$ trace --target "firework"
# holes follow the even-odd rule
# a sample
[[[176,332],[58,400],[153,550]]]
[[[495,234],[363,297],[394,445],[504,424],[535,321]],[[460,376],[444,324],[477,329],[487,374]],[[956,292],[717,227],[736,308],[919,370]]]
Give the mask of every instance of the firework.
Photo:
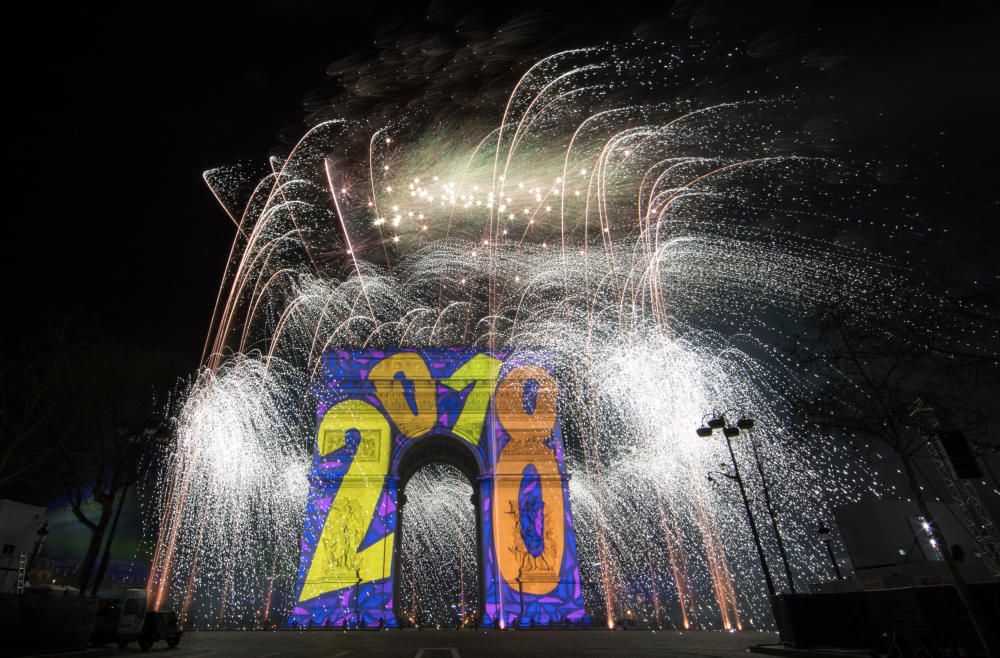
[[[787,400],[811,386],[781,358],[782,322],[800,319],[817,302],[835,298],[864,312],[871,282],[899,276],[888,259],[833,239],[856,227],[869,191],[847,165],[818,155],[796,132],[791,100],[742,93],[711,101],[679,92],[704,84],[705,55],[650,43],[559,52],[533,64],[509,89],[506,102],[461,116],[416,111],[391,118],[325,118],[317,121],[238,205],[233,190],[246,186],[236,169],[210,170],[205,178],[238,228],[206,343],[205,364],[177,418],[177,439],[158,494],[159,526],[151,585],[157,605],[173,599],[188,617],[212,625],[251,625],[287,615],[298,554],[314,435],[308,391],[326,351],[335,348],[467,346],[488,349],[530,349],[552,354],[558,379],[584,590],[592,618],[612,621],[629,613],[659,627],[766,628],[772,623],[738,490],[706,477],[729,459],[724,444],[695,437],[694,429],[712,409],[745,409],[758,419],[754,437],[767,469],[793,571],[802,585],[826,572],[811,532],[835,505],[881,491],[876,478],[821,435],[804,442],[787,423]],[[475,572],[471,516],[437,505],[408,506],[404,589],[422,608],[444,610],[476,591],[440,574],[440,551],[454,551],[462,582]],[[415,500],[468,496],[460,475],[442,468],[412,480]],[[735,441],[736,458],[753,474],[747,443]],[[775,539],[765,535],[765,547],[777,565]]]

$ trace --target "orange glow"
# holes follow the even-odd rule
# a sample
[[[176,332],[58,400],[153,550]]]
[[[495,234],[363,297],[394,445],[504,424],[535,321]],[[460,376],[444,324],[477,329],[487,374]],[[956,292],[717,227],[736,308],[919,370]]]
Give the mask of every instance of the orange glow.
[[[564,549],[563,524],[564,509],[563,488],[555,452],[544,443],[551,436],[556,420],[556,382],[546,371],[536,366],[521,366],[511,371],[498,386],[495,399],[497,417],[510,437],[498,459],[496,469],[496,533],[495,542],[498,562],[503,579],[513,585],[521,578],[524,593],[540,595],[546,594],[558,586]],[[525,545],[520,528],[519,493],[524,471],[530,465],[534,466],[539,476],[543,503],[544,546],[540,556],[532,556]],[[523,407],[523,395],[528,381],[536,381],[538,387],[534,413],[529,414]]]

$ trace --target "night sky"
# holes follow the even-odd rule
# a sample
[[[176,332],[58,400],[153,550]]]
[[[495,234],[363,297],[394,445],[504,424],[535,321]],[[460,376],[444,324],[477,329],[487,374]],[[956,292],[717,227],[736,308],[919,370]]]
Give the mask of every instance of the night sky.
[[[582,2],[427,3],[208,0],[203,2],[5,3],[0,11],[5,155],[0,356],[8,356],[55,328],[68,326],[74,338],[165,353],[166,381],[186,377],[196,370],[235,228],[201,179],[204,170],[240,162],[264,172],[269,154],[282,152],[300,136],[317,106],[350,102],[327,71],[363,65],[386,81],[383,104],[349,111],[373,111],[408,101],[447,104],[446,79],[393,87],[395,59],[379,60],[399,42],[449,44],[448,35],[472,25],[497,43],[494,66],[510,84],[497,88],[504,97],[529,64],[560,49],[633,39],[713,44],[745,54],[705,97],[744,87],[795,98],[800,123],[824,142],[824,153],[868,169],[885,191],[885,228],[874,226],[849,238],[908,264],[914,277],[957,290],[999,291],[1000,209],[1000,3],[947,1],[930,3],[684,0],[649,3],[615,0],[597,8]],[[45,505],[63,495],[59,481],[47,474],[0,489],[0,494]],[[52,513],[51,555],[81,553],[82,527],[63,509]],[[114,558],[124,563],[135,557],[140,515],[130,507]],[[900,223],[919,227],[913,234],[893,231]]]
[[[901,195],[917,194],[906,213],[918,207],[922,222],[935,229],[918,247],[917,268],[961,273],[960,279],[997,282],[994,261],[1000,182],[997,124],[998,80],[997,12],[984,3],[940,2],[914,8],[908,3],[769,3],[765,11],[746,3],[684,1],[647,7],[625,2],[608,3],[606,11],[582,10],[580,5],[501,4],[489,10],[416,2],[401,10],[385,3],[292,2],[280,3],[7,3],[2,11],[6,161],[3,267],[5,321],[1,332],[9,347],[55,322],[90,323],[109,341],[157,347],[178,355],[178,376],[196,367],[234,227],[218,207],[201,178],[202,170],[241,161],[263,166],[268,154],[301,131],[305,95],[326,85],[326,65],[347,56],[372,57],[395,35],[439,32],[463,16],[497,28],[519,17],[523,40],[542,56],[561,46],[629,38],[723,40],[749,51],[753,61],[786,73],[785,80],[800,85],[803,111],[830,120],[844,155],[902,164],[894,181]],[[898,247],[874,237],[875,246],[891,251]]]

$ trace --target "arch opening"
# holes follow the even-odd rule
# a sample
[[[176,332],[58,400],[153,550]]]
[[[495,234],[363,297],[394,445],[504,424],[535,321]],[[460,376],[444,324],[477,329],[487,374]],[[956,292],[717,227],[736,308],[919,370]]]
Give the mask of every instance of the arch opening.
[[[430,464],[446,464],[453,467],[463,475],[474,489],[476,481],[481,474],[482,468],[476,456],[471,450],[452,438],[437,436],[430,436],[414,440],[401,450],[397,458],[394,470],[397,478],[400,491],[404,490],[410,478],[423,467]]]
[[[481,613],[482,583],[481,522],[477,491],[482,466],[473,451],[452,438],[432,436],[412,441],[400,451],[394,468],[400,492],[397,525],[399,544],[393,575],[397,618],[400,623],[411,626],[472,626]]]
[[[473,488],[467,476],[457,467],[448,463],[432,462],[416,468],[401,491],[406,500],[406,512],[400,520],[401,537],[396,581],[398,585],[397,618],[407,626],[436,627],[468,627],[473,625],[480,607],[479,564],[477,546],[477,511],[473,501]]]

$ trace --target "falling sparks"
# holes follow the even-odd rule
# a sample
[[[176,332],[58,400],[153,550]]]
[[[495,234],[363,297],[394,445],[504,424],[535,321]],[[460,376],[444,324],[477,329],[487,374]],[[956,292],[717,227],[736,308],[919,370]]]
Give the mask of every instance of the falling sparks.
[[[473,345],[550,351],[557,363],[583,582],[592,618],[611,625],[627,611],[654,627],[764,628],[770,624],[758,566],[738,494],[725,478],[707,479],[729,456],[722,442],[700,439],[693,432],[705,413],[724,408],[748,409],[758,419],[754,437],[780,508],[796,511],[781,517],[793,568],[801,586],[826,572],[812,532],[833,506],[881,489],[841,448],[821,435],[804,444],[789,425],[786,400],[810,387],[774,347],[783,339],[779,320],[797,321],[817,300],[838,299],[864,309],[868,281],[895,276],[885,258],[832,241],[853,224],[830,209],[833,200],[862,203],[867,196],[843,164],[797,154],[791,130],[774,117],[781,102],[745,98],[701,104],[670,93],[683,79],[687,59],[659,44],[566,51],[541,60],[513,88],[492,124],[473,120],[447,131],[438,126],[372,126],[366,120],[316,123],[236,212],[240,224],[212,322],[204,366],[177,416],[177,439],[159,492],[161,514],[151,585],[157,604],[173,600],[187,617],[208,625],[241,625],[280,619],[289,609],[314,431],[307,401],[319,358],[328,347]],[[458,551],[463,578],[476,579],[470,518],[438,506],[410,505],[405,532],[424,550],[403,554],[415,575],[408,589],[424,610],[476,605],[465,598],[476,586],[414,591],[412,582],[432,582],[443,549]],[[460,476],[440,468],[412,482],[420,496],[466,496]],[[757,491],[747,438],[733,444],[750,489]],[[232,196],[227,169],[205,175],[224,206]],[[817,227],[808,237],[795,231],[803,221]],[[765,538],[776,577],[774,538]]]

